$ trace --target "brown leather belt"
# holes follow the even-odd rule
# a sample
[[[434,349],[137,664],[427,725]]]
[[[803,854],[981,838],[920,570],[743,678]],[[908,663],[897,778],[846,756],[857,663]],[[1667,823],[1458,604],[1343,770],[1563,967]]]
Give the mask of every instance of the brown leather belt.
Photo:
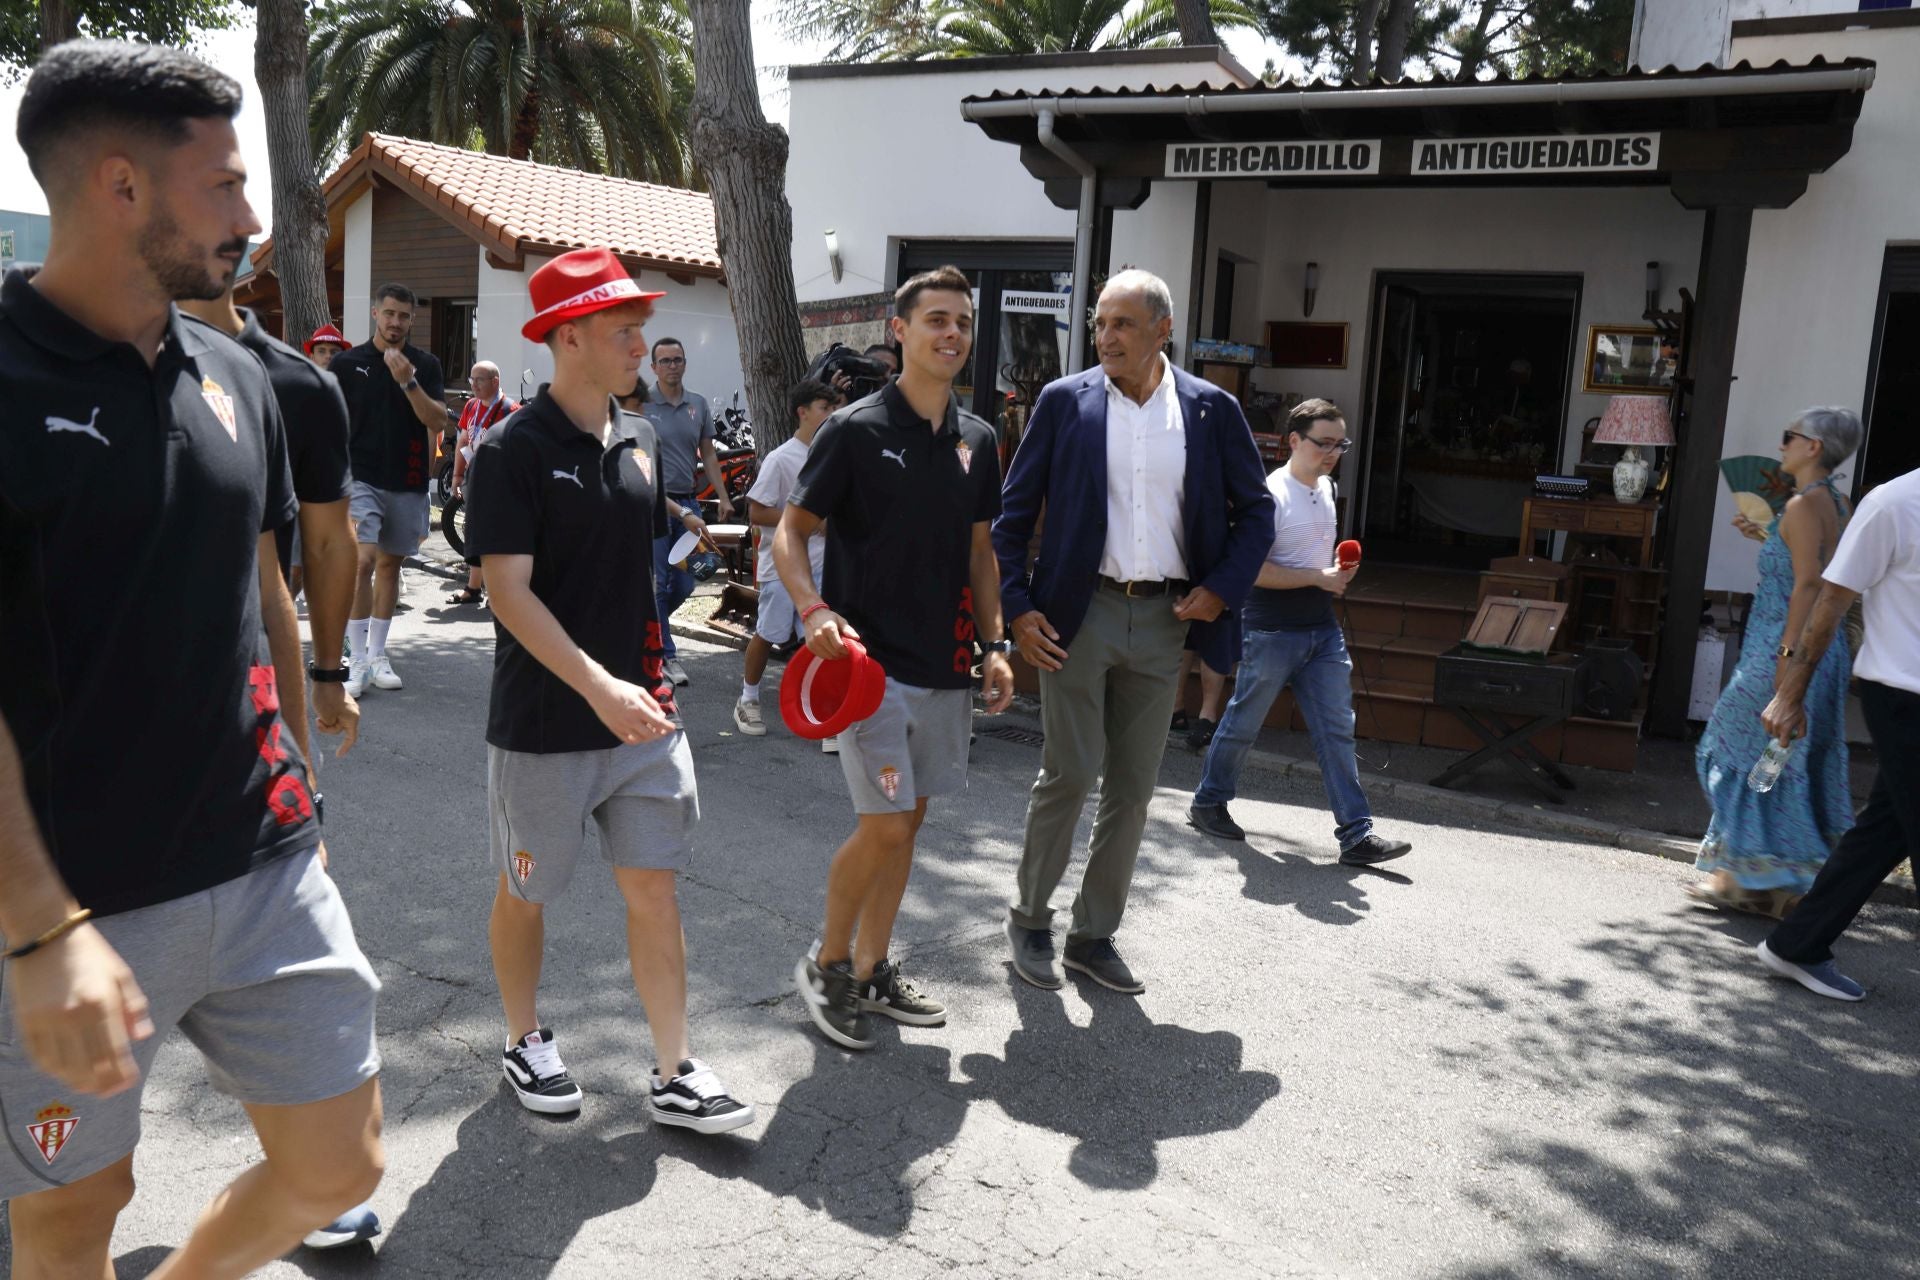
[[[1103,574],[1099,576],[1099,583],[1104,588],[1134,598],[1153,598],[1173,594],[1184,594],[1188,584],[1180,580],[1120,581]]]

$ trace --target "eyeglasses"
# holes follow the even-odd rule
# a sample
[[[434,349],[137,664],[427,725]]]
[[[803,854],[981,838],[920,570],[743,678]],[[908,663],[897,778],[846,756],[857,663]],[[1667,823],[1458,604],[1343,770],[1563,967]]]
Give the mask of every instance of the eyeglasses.
[[[1341,454],[1348,452],[1353,446],[1353,440],[1344,438],[1336,441],[1325,441],[1317,439],[1309,435],[1303,435],[1302,439],[1322,450],[1336,451]]]
[[[661,366],[683,366],[686,362],[686,357],[670,357],[666,358],[659,358],[654,361],[655,364]]]
[[[1781,447],[1788,447],[1794,439],[1812,440],[1816,438],[1788,429],[1783,431],[1781,441]]]

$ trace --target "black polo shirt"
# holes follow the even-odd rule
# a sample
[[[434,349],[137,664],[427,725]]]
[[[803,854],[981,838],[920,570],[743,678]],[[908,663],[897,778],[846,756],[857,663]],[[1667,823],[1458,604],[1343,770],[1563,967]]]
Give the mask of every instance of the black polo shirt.
[[[103,915],[172,900],[226,882],[319,840],[299,752],[281,722],[260,607],[256,556],[258,535],[286,522],[296,511],[281,420],[260,362],[233,340],[173,314],[153,369],[131,345],[104,340],[64,314],[15,273],[0,288],[0,381],[8,397],[0,445],[0,709],[20,750],[30,806],[56,867],[79,903]]]
[[[668,530],[656,439],[649,421],[608,403],[615,427],[606,444],[574,425],[544,387],[534,399],[483,436],[469,470],[468,556],[475,562],[488,555],[532,555],[531,587],[576,645],[615,677],[647,689],[670,715],[674,710],[672,685],[662,671],[662,638],[652,579],[653,540]],[[508,750],[541,754],[614,748],[621,744],[581,696],[552,674],[496,619],[496,647],[487,736],[489,744]]]
[[[326,504],[349,498],[351,478],[348,453],[349,427],[345,400],[334,377],[286,343],[267,333],[250,310],[241,308],[244,327],[233,339],[256,355],[266,371],[283,422],[294,495],[300,504]],[[276,545],[283,577],[290,569],[295,521],[275,528]]]
[[[337,355],[330,368],[346,399],[351,426],[351,467],[354,480],[385,490],[424,492],[428,488],[430,459],[427,430],[414,411],[405,391],[386,366],[384,354],[369,341]],[[436,356],[411,345],[402,345],[402,354],[412,363],[421,388],[438,402],[444,395],[444,375]]]
[[[1001,480],[993,428],[952,401],[937,431],[912,408],[893,381],[882,390],[840,410],[819,429],[789,501],[827,520],[822,597],[860,633],[863,644],[895,681],[922,688],[969,688],[974,632],[970,569],[973,525],[992,520],[1000,511]]]

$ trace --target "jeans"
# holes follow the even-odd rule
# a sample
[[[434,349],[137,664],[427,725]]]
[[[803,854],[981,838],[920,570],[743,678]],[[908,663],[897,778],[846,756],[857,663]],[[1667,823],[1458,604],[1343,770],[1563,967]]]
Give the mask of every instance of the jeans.
[[[1769,948],[1781,958],[1800,964],[1817,964],[1832,957],[1832,944],[1849,927],[1874,890],[1904,859],[1920,857],[1920,694],[1864,679],[1858,682],[1861,707],[1878,758],[1879,771],[1867,805],[1821,869],[1808,893],[1767,939]]]
[[[1365,839],[1373,830],[1369,805],[1359,782],[1355,750],[1351,679],[1352,664],[1338,623],[1307,630],[1245,631],[1244,652],[1236,679],[1235,690],[1207,754],[1202,782],[1193,799],[1194,806],[1224,805],[1234,797],[1245,759],[1271,706],[1283,688],[1290,685],[1306,724],[1336,823],[1336,837],[1343,852]]]
[[[663,659],[674,659],[677,651],[670,625],[671,615],[693,594],[695,583],[692,574],[685,569],[671,565],[668,558],[679,533],[672,532],[654,539],[654,574],[657,591],[656,600],[662,636]]]

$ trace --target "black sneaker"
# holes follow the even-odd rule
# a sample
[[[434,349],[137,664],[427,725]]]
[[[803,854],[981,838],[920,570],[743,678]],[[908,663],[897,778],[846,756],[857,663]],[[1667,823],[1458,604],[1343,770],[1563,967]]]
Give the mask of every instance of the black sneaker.
[[[1189,823],[1205,834],[1216,838],[1237,841],[1245,840],[1245,832],[1229,815],[1226,805],[1196,805],[1189,807],[1188,815]]]
[[[800,959],[794,971],[795,984],[808,1014],[821,1033],[834,1043],[851,1050],[866,1050],[874,1044],[869,1018],[860,1009],[860,985],[852,974],[850,962],[841,961],[823,968],[812,955]]]
[[[1217,731],[1217,722],[1200,716],[1194,720],[1188,732],[1186,740],[1188,748],[1196,752],[1204,752],[1209,746]]]
[[[1012,958],[1016,973],[1029,984],[1048,990],[1061,988],[1065,982],[1057,964],[1052,930],[1026,928],[1009,918],[1005,929],[1012,947]]]
[[[1188,714],[1183,710],[1175,710],[1172,715],[1170,725],[1170,732],[1184,734],[1190,732],[1191,724]]]
[[[946,1018],[946,1006],[926,996],[889,960],[882,960],[875,968],[871,977],[859,986],[859,1006],[862,1011],[881,1014],[902,1023],[921,1026],[943,1025]]]
[[[572,1079],[560,1058],[552,1031],[545,1027],[527,1034],[502,1052],[502,1072],[514,1090],[522,1106],[531,1111],[544,1114],[566,1114],[580,1111],[583,1093]]]
[[[1344,865],[1355,866],[1370,866],[1396,859],[1410,852],[1412,846],[1409,842],[1384,840],[1370,833],[1365,839],[1340,853],[1339,862]]]
[[[703,1134],[723,1133],[744,1127],[755,1119],[754,1108],[733,1098],[713,1070],[698,1059],[687,1059],[679,1063],[678,1074],[663,1082],[656,1068],[650,1077],[652,1113],[656,1123],[692,1129]]]
[[[1145,991],[1145,984],[1137,979],[1119,954],[1111,938],[1077,942],[1069,941],[1065,949],[1063,962],[1066,967],[1086,975],[1101,985],[1117,992],[1136,994]]]

